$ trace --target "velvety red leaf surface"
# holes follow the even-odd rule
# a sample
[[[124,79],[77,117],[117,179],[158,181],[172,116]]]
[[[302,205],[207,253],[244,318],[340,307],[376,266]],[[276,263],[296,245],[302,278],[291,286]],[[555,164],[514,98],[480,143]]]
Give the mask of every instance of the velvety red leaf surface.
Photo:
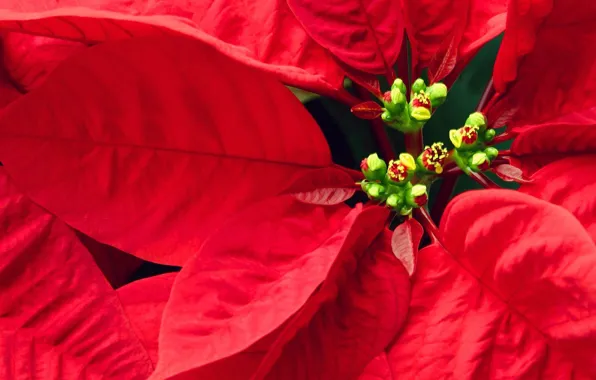
[[[267,374],[266,379],[356,379],[370,360],[380,353],[394,337],[405,321],[408,308],[410,286],[408,276],[402,265],[391,253],[390,235],[381,233],[373,244],[365,252],[363,249],[368,240],[366,235],[360,235],[349,250],[342,248],[329,274],[317,292],[289,323],[268,353],[255,376]],[[376,210],[377,215],[386,216],[386,210]],[[378,222],[373,231],[378,231],[381,226]],[[366,217],[370,220],[371,209]],[[283,352],[276,352],[283,347]]]
[[[15,379],[64,380],[73,379],[146,379],[152,371],[153,365],[147,352],[131,328],[117,296],[95,264],[92,257],[78,240],[73,231],[63,223],[34,204],[16,189],[3,168],[0,172],[0,270],[0,355],[0,378],[8,380]]]
[[[169,37],[131,39],[101,44],[76,55],[57,68],[41,87],[23,97],[6,110],[0,121],[0,159],[22,189],[37,202],[74,227],[98,240],[145,259],[171,265],[180,265],[197,250],[213,228],[232,213],[250,203],[278,193],[294,181],[294,177],[316,168],[332,165],[328,146],[318,126],[290,91],[277,82],[216,52],[213,48],[189,39]],[[202,62],[198,72],[196,62]]]
[[[567,114],[548,122],[544,123],[525,126],[517,130],[518,134],[513,141],[511,148],[512,162],[529,174],[554,161],[564,158],[569,155],[576,155],[596,153],[596,116],[596,107]]]
[[[394,380],[388,361],[385,351],[372,360],[366,367],[365,369],[358,379],[361,380]]]
[[[72,55],[86,48],[86,45],[81,43],[46,37],[28,35],[20,33],[7,33],[2,37],[3,45],[3,58],[5,66],[12,80],[17,83],[22,90],[29,91],[39,86],[55,68],[62,61]]]
[[[544,167],[532,175],[532,183],[521,186],[519,191],[563,207],[573,214],[585,228],[595,242],[596,239],[596,155],[584,155],[564,159],[548,165]]]
[[[371,101],[367,101],[356,105],[351,108],[351,112],[356,116],[363,119],[374,119],[379,117],[383,113],[383,109],[377,102]]]
[[[447,1],[425,0],[401,0],[404,11],[407,31],[409,39],[412,45],[414,64],[420,68],[428,66],[435,56],[443,57],[451,44],[454,55],[461,61],[466,61],[485,43],[489,41],[503,31],[505,26],[505,17],[507,2],[503,0],[463,0]],[[439,79],[447,75],[443,73]]]
[[[158,357],[158,340],[163,311],[169,298],[171,289],[178,273],[167,273],[160,275],[146,278],[132,282],[117,290],[118,297],[124,308],[124,310],[128,317],[132,328],[136,335],[141,341],[154,363],[157,363]]]
[[[181,271],[176,281],[166,310],[160,340],[160,359],[155,378],[167,378],[240,353],[268,335],[274,345],[266,344],[269,355],[261,365],[258,379],[273,371],[283,371],[297,356],[285,356],[286,350],[298,350],[316,345],[309,335],[325,325],[316,322],[334,316],[340,311],[348,318],[359,315],[358,309],[349,311],[350,300],[362,299],[358,295],[375,286],[383,287],[385,277],[381,275],[378,282],[358,281],[345,290],[352,295],[326,312],[320,311],[324,303],[339,297],[337,289],[350,282],[350,274],[356,271],[358,259],[381,230],[387,216],[387,210],[378,207],[349,209],[342,205],[325,207],[304,204],[289,196],[283,196],[265,202],[243,212],[211,238],[196,256]],[[321,359],[305,357],[303,361],[305,372],[310,368],[314,373],[324,374],[331,367],[319,367]],[[373,279],[375,271],[381,274],[388,265],[378,268],[371,263],[375,269],[366,269],[357,276]],[[289,323],[277,334],[269,335],[291,317]],[[370,301],[362,301],[361,307],[366,307],[366,302],[374,303],[375,297],[369,297]],[[389,289],[379,293],[380,298],[392,293]],[[370,320],[362,316],[363,325],[369,326]],[[326,364],[330,366],[335,365],[331,358]]]
[[[507,190],[482,190],[461,195],[451,202],[445,212],[440,229],[445,246],[434,244],[420,251],[417,271],[413,282],[412,299],[406,327],[387,355],[396,378],[447,379],[587,379],[596,377],[596,291],[596,246],[581,224],[565,209],[527,195]]]
[[[22,95],[15,85],[3,64],[0,64],[0,111],[8,105],[17,99]]]
[[[390,231],[386,231],[390,236],[392,252],[402,263],[409,275],[414,274],[416,262],[416,257],[418,253],[418,248],[424,232],[423,227],[414,219],[409,219],[395,228],[395,230],[391,233]]]
[[[389,0],[329,0],[324,2],[313,0],[288,0],[288,5],[294,14],[314,40],[330,51],[340,60],[351,67],[365,72],[377,74],[391,73],[401,47],[404,26],[399,5]]]
[[[508,124],[509,128],[522,128],[526,125],[547,122],[567,114],[596,106],[596,54],[592,48],[596,43],[596,29],[593,24],[596,19],[596,3],[579,0],[512,0],[509,6],[506,32],[494,67],[494,84],[498,92],[506,92],[507,96],[503,97],[498,112],[515,111]],[[489,118],[496,119],[496,115]]]
[[[331,55],[311,39],[291,13],[285,2],[280,0],[270,1],[237,2],[223,1],[195,1],[191,2],[169,1],[160,2],[104,0],[72,0],[57,2],[52,0],[25,2],[14,2],[2,6],[0,10],[0,28],[42,36],[59,38],[88,43],[92,43],[143,36],[178,35],[182,34],[214,46],[218,51],[244,63],[272,73],[285,83],[312,91],[333,95],[342,86],[344,74]]]

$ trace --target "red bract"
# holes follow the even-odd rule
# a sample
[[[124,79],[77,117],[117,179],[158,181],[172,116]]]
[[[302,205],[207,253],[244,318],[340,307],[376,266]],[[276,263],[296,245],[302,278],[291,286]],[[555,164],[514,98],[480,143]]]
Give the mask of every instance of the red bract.
[[[315,168],[329,167],[332,163],[327,145],[319,128],[289,91],[262,75],[239,65],[208,47],[183,38],[147,38],[102,44],[82,52],[60,66],[41,87],[7,109],[0,123],[2,134],[0,159],[19,185],[36,201],[91,237],[151,261],[179,265],[195,252],[213,227],[233,212],[249,203],[281,192],[298,177]],[[203,62],[200,75],[195,75],[195,64],[205,57],[209,55],[209,63]]]
[[[401,0],[404,11],[408,36],[412,46],[413,64],[418,72],[423,68],[430,66],[431,76],[437,81],[442,79],[452,71],[459,62],[462,66],[460,70],[483,44],[489,41],[504,30],[507,7],[507,2],[500,0],[457,0],[453,1],[421,0]]]
[[[596,327],[593,322],[596,308],[596,296],[593,290],[596,279],[596,246],[577,220],[564,209],[519,193],[501,190],[486,190],[463,195],[452,201],[441,222],[441,233],[444,238],[443,245],[434,244],[420,251],[407,324],[399,339],[388,350],[389,362],[394,376],[429,378],[479,379],[496,378],[593,378],[596,374]]]
[[[494,79],[495,87],[498,92],[507,94],[489,115],[489,120],[495,121],[497,126],[507,123],[508,128],[516,130],[546,122],[556,122],[561,116],[590,109],[596,105],[596,78],[595,53],[590,47],[596,43],[596,28],[592,25],[596,11],[596,3],[577,0],[513,0],[509,5],[506,30],[494,69]],[[551,135],[555,141],[559,138]]]
[[[2,228],[2,238],[0,242],[0,294],[0,353],[2,360],[0,367],[0,377],[5,380],[28,378],[48,380],[95,379],[100,377],[108,379],[145,379],[152,373],[154,365],[147,352],[131,328],[115,292],[109,285],[93,261],[92,257],[66,225],[31,202],[13,186],[3,168],[0,172],[0,224]]]

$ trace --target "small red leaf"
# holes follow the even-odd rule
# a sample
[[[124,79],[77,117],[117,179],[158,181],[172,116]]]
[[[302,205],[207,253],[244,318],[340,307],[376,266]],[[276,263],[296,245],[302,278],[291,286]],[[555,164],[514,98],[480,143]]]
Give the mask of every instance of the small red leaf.
[[[434,83],[446,77],[455,67],[457,63],[458,53],[457,44],[458,42],[455,36],[450,38],[449,43],[446,47],[441,47],[435,54],[429,63],[428,74],[430,83]]]
[[[503,180],[509,182],[525,183],[529,183],[532,181],[526,178],[525,178],[521,169],[515,166],[508,164],[502,164],[493,168],[493,172],[497,175]]]
[[[383,113],[383,108],[377,103],[373,101],[367,101],[356,105],[351,108],[351,112],[356,116],[362,119],[367,119],[369,120],[377,118]]]
[[[493,172],[497,175],[504,181],[511,182],[524,183],[528,183],[532,182],[532,181],[524,177],[524,174],[521,169],[515,166],[507,164],[503,164],[493,168]]]
[[[394,230],[391,237],[391,246],[393,253],[403,264],[410,276],[414,273],[416,257],[421,239],[424,233],[423,227],[414,219],[408,219]]]
[[[347,200],[352,197],[355,193],[357,189],[333,188],[323,188],[309,192],[293,193],[294,197],[302,202],[311,204],[322,205],[333,205],[341,203]]]
[[[326,168],[309,171],[299,176],[292,184],[286,192],[293,194],[295,198],[305,203],[324,205],[332,205],[341,203],[353,196],[359,186],[355,182],[351,175],[344,169],[338,167],[336,168]]]

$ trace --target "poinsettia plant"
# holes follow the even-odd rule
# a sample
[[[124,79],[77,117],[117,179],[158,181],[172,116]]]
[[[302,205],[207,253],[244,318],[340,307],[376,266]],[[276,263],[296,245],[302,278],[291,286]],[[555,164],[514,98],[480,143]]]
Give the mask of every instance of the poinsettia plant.
[[[2,379],[435,379],[591,379],[596,377],[596,214],[595,185],[596,58],[590,49],[596,41],[596,4],[577,0],[400,0],[291,0],[95,1],[11,0],[0,4],[2,63],[0,74],[0,342]],[[342,102],[344,113],[370,121],[378,150],[362,157],[358,170],[333,163],[329,139],[285,84]],[[461,72],[484,44],[503,33],[492,76],[477,105],[457,127],[438,130],[442,140],[429,141],[424,128],[441,124],[436,111],[459,101],[449,95]],[[149,262],[171,266],[170,272],[138,279],[138,267]],[[457,178],[468,176],[484,188],[452,196]],[[516,184],[516,190],[502,188],[506,182]]]

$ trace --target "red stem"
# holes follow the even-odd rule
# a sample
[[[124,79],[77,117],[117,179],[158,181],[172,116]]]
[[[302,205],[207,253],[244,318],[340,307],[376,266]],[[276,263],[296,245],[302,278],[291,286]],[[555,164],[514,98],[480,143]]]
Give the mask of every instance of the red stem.
[[[422,128],[418,131],[413,133],[405,133],[405,145],[406,151],[412,155],[412,156],[416,157],[422,152],[423,148],[423,141]]]
[[[476,111],[481,112],[484,108],[488,102],[493,96],[495,93],[492,76],[486,87],[476,108]]]
[[[503,132],[494,138],[488,145],[493,145],[507,141],[512,139],[516,137],[516,134],[515,134],[511,132]]]
[[[357,104],[362,103],[362,101],[344,89],[340,89],[340,90],[335,93],[334,93],[332,97],[341,102],[351,107]]]
[[[499,152],[499,156],[507,156],[511,155],[511,151],[508,149],[504,149],[506,150],[500,150]]]
[[[443,178],[443,181],[440,188],[431,211],[433,220],[440,220],[442,214],[450,199],[457,181],[458,177],[457,173],[461,173],[461,169],[457,166],[449,170]],[[451,174],[452,169],[455,173]]]
[[[426,208],[422,207],[413,210],[414,217],[420,222],[431,239],[432,243],[440,243],[441,235],[439,229],[436,225],[426,209]]]
[[[469,176],[485,188],[490,189],[496,189],[501,188],[483,173],[478,173],[470,171]]]
[[[387,134],[384,123],[380,118],[370,120],[371,125],[373,134],[376,142],[379,148],[381,156],[386,160],[391,160],[395,158],[395,154],[392,147]],[[355,84],[356,89],[361,102],[365,101],[370,100],[370,93],[364,88],[359,85]]]

